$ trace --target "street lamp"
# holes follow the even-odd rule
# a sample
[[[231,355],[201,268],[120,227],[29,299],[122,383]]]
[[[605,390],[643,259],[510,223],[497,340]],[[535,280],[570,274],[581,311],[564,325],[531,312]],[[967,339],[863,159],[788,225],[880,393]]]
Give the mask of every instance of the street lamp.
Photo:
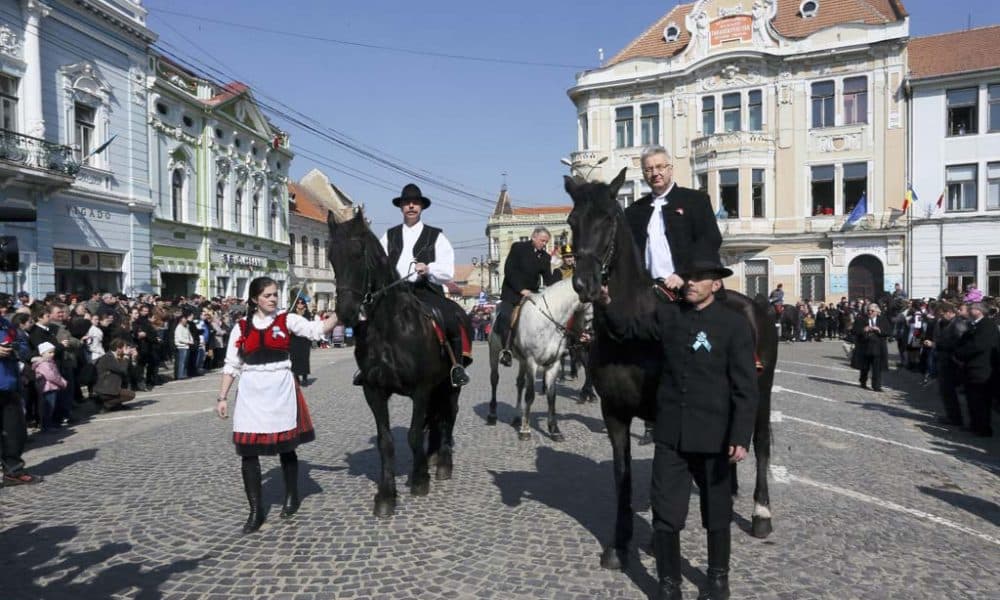
[[[582,177],[588,181],[593,170],[608,160],[608,156],[603,156],[595,162],[590,162],[582,160],[572,160],[565,157],[560,159],[561,163],[569,167],[573,173]],[[586,168],[586,174],[582,174],[582,169]]]
[[[481,254],[479,257],[473,256],[471,260],[473,266],[478,267],[480,278],[480,290],[483,291],[485,286],[484,281],[484,277],[483,268],[486,267],[488,263],[484,257]]]

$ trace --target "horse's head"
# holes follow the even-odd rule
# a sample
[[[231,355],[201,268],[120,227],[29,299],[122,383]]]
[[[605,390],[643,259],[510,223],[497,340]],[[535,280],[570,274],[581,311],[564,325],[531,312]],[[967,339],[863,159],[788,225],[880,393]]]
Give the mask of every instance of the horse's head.
[[[625,225],[622,210],[617,201],[617,194],[625,179],[626,169],[622,170],[610,184],[602,182],[588,182],[579,178],[564,176],[566,190],[575,205],[568,218],[576,259],[573,281],[573,287],[582,302],[592,302],[598,299],[601,286],[607,283],[610,263],[614,257],[618,229]]]
[[[387,261],[384,251],[365,221],[363,210],[356,208],[352,218],[344,220],[345,216],[331,211],[328,215],[328,223],[330,234],[328,258],[335,272],[337,297],[336,310],[339,319],[349,326],[355,326],[359,318],[365,296],[385,284],[381,280],[378,267]]]

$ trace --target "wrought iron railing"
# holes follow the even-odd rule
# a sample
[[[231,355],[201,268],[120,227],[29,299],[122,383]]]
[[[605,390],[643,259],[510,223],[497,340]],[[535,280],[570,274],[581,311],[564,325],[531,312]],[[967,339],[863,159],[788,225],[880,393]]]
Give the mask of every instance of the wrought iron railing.
[[[71,147],[50,142],[20,133],[0,128],[0,160],[21,164],[26,166],[65,174],[74,177],[80,169],[80,164],[74,155],[74,151]]]

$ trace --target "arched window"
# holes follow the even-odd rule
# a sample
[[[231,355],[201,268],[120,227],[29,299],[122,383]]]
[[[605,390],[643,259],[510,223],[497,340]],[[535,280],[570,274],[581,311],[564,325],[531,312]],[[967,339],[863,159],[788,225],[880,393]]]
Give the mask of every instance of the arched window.
[[[172,218],[176,221],[182,221],[183,217],[184,185],[184,174],[180,168],[172,170],[171,182]]]
[[[291,266],[295,264],[295,256],[296,246],[295,248],[296,240],[294,234],[290,234],[289,239],[289,265]]]
[[[301,266],[308,266],[308,239],[305,235],[301,239]]]
[[[243,192],[242,188],[237,188],[234,198],[234,213],[233,217],[234,223],[234,230],[237,232],[242,232],[242,225],[243,207],[242,202]]]
[[[313,266],[316,268],[321,268],[322,264],[320,257],[320,244],[318,238],[313,238]]]
[[[215,225],[219,228],[223,227],[224,221],[224,206],[225,186],[225,182],[218,182],[217,184],[215,202]]]
[[[278,203],[272,200],[270,208],[270,216],[269,220],[270,226],[269,237],[272,239],[276,239],[280,230],[279,221]]]
[[[252,199],[252,208],[250,228],[250,233],[258,236],[260,232],[259,221],[259,208],[260,196],[258,192],[254,192]]]

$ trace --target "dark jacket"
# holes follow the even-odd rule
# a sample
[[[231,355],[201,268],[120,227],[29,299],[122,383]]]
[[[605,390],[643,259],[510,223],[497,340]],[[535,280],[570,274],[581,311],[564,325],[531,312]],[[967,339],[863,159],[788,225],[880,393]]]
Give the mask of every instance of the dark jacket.
[[[123,387],[125,387],[124,382],[128,381],[128,363],[127,359],[119,360],[112,351],[103,355],[96,363],[97,375],[97,382],[94,388],[94,393],[103,395],[116,396],[120,394]]]
[[[675,185],[666,197],[667,202],[661,213],[664,220],[666,236],[669,244],[675,271],[690,262],[694,256],[717,256],[722,242],[722,238],[708,195],[699,191],[680,187]],[[625,216],[637,245],[640,256],[644,256],[647,242],[647,229],[653,210],[653,196],[648,193],[625,210]]]
[[[995,368],[997,368],[1000,357],[1000,332],[995,321],[985,317],[976,324],[969,322],[969,328],[959,341],[953,355],[964,365],[963,371],[968,382],[980,384],[989,382]]]
[[[664,302],[658,308],[654,319],[644,320],[636,319],[629,323],[608,322],[611,329],[630,338],[645,340],[659,340],[663,345],[664,368],[657,394],[656,422],[654,436],[657,441],[686,452],[724,454],[730,445],[749,447],[753,431],[758,400],[751,328],[746,318],[715,301],[699,312],[689,304]]]
[[[541,282],[549,285],[560,280],[561,276],[558,272],[552,273],[550,256],[543,250],[535,251],[531,241],[522,241],[512,244],[504,266],[504,277],[501,293],[501,301],[515,306],[521,299],[521,290],[527,289],[533,292],[538,292]]]
[[[64,349],[62,345],[58,340],[56,336],[58,332],[59,326],[54,324],[46,326],[36,323],[28,332],[28,337],[30,346],[31,356],[38,356],[38,347],[44,342],[49,342],[55,346],[55,358],[57,365],[61,362]]]
[[[888,349],[887,338],[892,334],[890,321],[880,313],[876,319],[876,326],[880,328],[878,332],[865,332],[865,328],[869,325],[869,316],[860,316],[855,320],[852,330],[856,346],[856,351],[860,353],[858,357],[880,357],[884,359],[888,359]],[[861,368],[856,363],[855,368]]]

